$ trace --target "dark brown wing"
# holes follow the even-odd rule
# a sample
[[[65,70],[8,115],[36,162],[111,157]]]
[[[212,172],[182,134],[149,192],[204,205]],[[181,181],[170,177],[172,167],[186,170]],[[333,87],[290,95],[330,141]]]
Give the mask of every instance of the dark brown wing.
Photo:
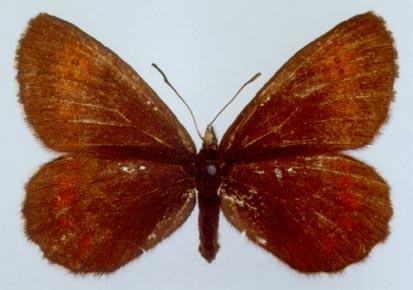
[[[311,155],[295,157],[285,157],[274,160],[234,165],[223,182],[220,192],[223,212],[229,221],[240,231],[245,231],[248,238],[270,252],[295,269],[304,272],[331,272],[338,271],[350,264],[365,258],[373,247],[388,236],[388,222],[392,215],[392,210],[389,198],[389,189],[385,181],[370,167],[345,155],[330,154],[328,155]]]
[[[340,150],[360,147],[370,142],[388,116],[389,104],[393,98],[393,84],[397,74],[396,53],[391,35],[381,18],[371,13],[367,13],[352,18],[340,24],[296,53],[270,80],[242,112],[223,137],[220,148],[228,156],[233,155],[243,157],[253,155],[257,152],[269,151],[281,148],[303,148],[321,150]]]
[[[136,159],[116,153],[104,156],[80,155],[62,157],[44,165],[32,178],[26,186],[27,194],[22,211],[25,219],[25,227],[28,237],[40,246],[48,260],[61,265],[76,273],[103,273],[112,272],[154,246],[172,233],[186,220],[195,203],[194,182],[182,166],[168,164]]]
[[[97,41],[73,25],[60,19],[45,14],[41,14],[31,21],[19,44],[17,56],[18,81],[20,85],[20,99],[26,112],[28,121],[33,127],[40,139],[49,147],[58,151],[71,152],[101,146],[133,146],[142,151],[184,158],[195,154],[195,147],[187,132],[169,109],[131,67],[124,62],[116,55]]]

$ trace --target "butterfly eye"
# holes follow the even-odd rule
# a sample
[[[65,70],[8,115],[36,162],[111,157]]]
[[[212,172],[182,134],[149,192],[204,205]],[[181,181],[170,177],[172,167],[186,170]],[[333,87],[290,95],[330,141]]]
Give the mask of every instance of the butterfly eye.
[[[206,169],[207,173],[211,176],[213,176],[217,174],[217,167],[213,164],[209,164]]]

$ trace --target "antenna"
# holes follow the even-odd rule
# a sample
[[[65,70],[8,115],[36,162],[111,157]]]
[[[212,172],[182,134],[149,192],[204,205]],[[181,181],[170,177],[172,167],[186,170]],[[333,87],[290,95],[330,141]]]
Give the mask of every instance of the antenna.
[[[163,78],[165,83],[172,89],[181,101],[182,101],[189,111],[193,120],[197,133],[201,140],[204,141],[204,139],[200,132],[196,121],[193,113],[190,107],[187,103],[181,96],[178,92],[172,85],[167,78],[164,72],[154,63],[152,63],[152,66],[156,69],[157,69],[160,74],[161,74]]]
[[[232,103],[239,94],[246,86],[254,81],[260,76],[261,76],[261,73],[256,73],[256,74],[241,86],[240,88],[236,93],[230,100],[217,114],[207,126],[207,128],[211,126],[213,126],[212,125],[223,111]]]
[[[202,136],[200,132],[194,115],[190,107],[180,94],[178,92],[169,81],[166,76],[164,72],[154,63],[152,63],[152,66],[161,74],[163,78],[165,83],[172,89],[181,101],[182,101],[189,111],[193,120],[196,130],[198,135],[202,141],[205,141],[204,137]],[[261,76],[261,73],[256,73],[256,74],[243,84],[233,97],[230,100],[216,115],[212,120],[207,126],[207,128],[211,127],[212,125],[223,111],[230,105],[244,88],[248,85],[254,81],[260,76]]]

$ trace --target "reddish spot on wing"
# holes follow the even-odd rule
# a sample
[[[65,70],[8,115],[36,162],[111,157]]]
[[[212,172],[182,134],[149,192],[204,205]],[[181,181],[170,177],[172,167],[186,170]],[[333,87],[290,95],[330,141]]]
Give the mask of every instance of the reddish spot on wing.
[[[349,230],[353,229],[356,225],[357,221],[355,217],[351,216],[345,216],[341,218],[340,218],[338,222],[339,222],[340,226],[344,227],[345,229],[349,229]]]
[[[54,200],[54,207],[59,207],[57,208],[68,206],[72,204],[77,198],[78,197],[78,193],[75,187],[76,187],[80,180],[80,177],[77,175],[68,174],[66,175],[67,174],[60,176],[59,179],[58,185],[59,191],[57,195]],[[71,165],[66,166],[71,168]]]
[[[338,186],[347,190],[348,191],[352,191],[355,189],[356,185],[354,181],[354,179],[349,176],[339,176],[341,177],[337,177],[335,181],[336,181],[337,185]],[[343,165],[342,169],[347,170],[351,168],[349,166],[348,169],[344,166]]]
[[[338,193],[338,198],[340,202],[344,204],[344,205],[353,209],[356,209],[361,207],[363,203],[360,198],[360,197],[356,195],[356,184],[354,179],[349,176],[341,176],[336,179],[337,184],[340,189]],[[344,169],[348,171],[351,171],[351,167],[344,165],[343,165],[341,169]]]
[[[63,229],[66,229],[72,227],[75,223],[75,219],[74,217],[69,215],[70,216],[64,216],[60,218],[59,219],[59,227]]]
[[[340,172],[351,172],[352,166],[349,162],[343,162],[340,160],[336,161],[332,161],[330,164],[332,169],[333,169]],[[340,182],[339,180],[338,182]],[[344,180],[343,182],[345,182]]]
[[[323,249],[324,250],[327,252],[329,252],[333,251],[337,244],[337,240],[334,236],[330,235],[326,235],[321,237],[321,241],[320,242]]]
[[[64,166],[65,170],[70,171],[76,170],[80,169],[81,165],[81,163],[77,160],[73,159],[71,160],[67,160],[67,162],[65,162]]]
[[[79,246],[80,250],[87,250],[91,248],[92,244],[92,235],[88,233],[84,233],[86,234],[81,235],[77,242],[78,246]]]

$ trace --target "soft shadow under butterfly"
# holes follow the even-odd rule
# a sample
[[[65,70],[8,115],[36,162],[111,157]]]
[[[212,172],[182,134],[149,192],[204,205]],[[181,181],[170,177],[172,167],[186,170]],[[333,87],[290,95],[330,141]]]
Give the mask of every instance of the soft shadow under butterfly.
[[[153,247],[177,229],[191,213],[198,191],[200,246],[200,253],[210,262],[214,259],[219,247],[217,240],[219,211],[220,207],[229,222],[256,244],[273,254],[293,268],[303,272],[335,272],[366,257],[373,247],[389,235],[388,223],[392,215],[388,184],[371,167],[338,151],[358,148],[370,143],[388,116],[389,105],[393,98],[393,85],[397,74],[396,53],[390,32],[386,30],[383,20],[371,12],[346,20],[298,52],[273,76],[239,115],[218,144],[212,128],[207,127],[202,148],[198,154],[191,138],[175,116],[133,69],[107,48],[71,24],[52,16],[41,14],[31,20],[17,50],[17,78],[20,85],[20,100],[27,115],[27,121],[47,147],[65,154],[41,167],[26,185],[27,194],[22,211],[24,216],[27,236],[40,246],[49,261],[59,264],[76,273],[106,273],[114,271]]]

